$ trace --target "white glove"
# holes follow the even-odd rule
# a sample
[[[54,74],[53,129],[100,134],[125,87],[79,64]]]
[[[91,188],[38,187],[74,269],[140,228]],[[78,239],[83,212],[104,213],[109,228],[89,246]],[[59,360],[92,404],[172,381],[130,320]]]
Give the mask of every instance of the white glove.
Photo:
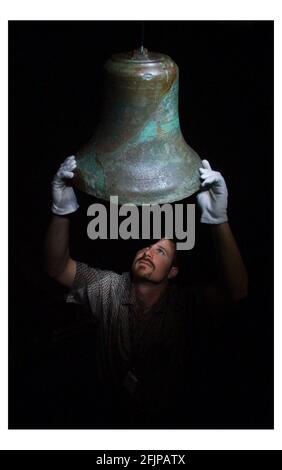
[[[51,184],[52,188],[52,198],[53,196],[52,212],[57,215],[65,215],[74,212],[78,209],[79,205],[76,198],[75,193],[72,187],[67,185],[67,180],[71,179],[74,175],[73,170],[77,167],[75,156],[70,156],[64,160],[56,174]]]
[[[228,193],[225,181],[221,173],[212,170],[208,161],[206,160],[202,160],[202,166],[204,167],[199,169],[201,182],[202,191],[197,196],[197,201],[201,209],[201,223],[212,224],[221,224],[228,221],[227,212],[227,203]]]

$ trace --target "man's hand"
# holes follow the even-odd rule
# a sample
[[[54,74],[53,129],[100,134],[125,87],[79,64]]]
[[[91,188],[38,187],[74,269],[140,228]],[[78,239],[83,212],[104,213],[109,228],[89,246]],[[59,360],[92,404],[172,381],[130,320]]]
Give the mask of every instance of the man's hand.
[[[65,215],[74,212],[78,209],[79,205],[76,198],[75,193],[72,187],[67,184],[68,180],[70,180],[74,175],[73,170],[77,167],[75,156],[70,156],[62,163],[54,178],[52,182],[52,198],[53,196],[52,212],[57,215]]]
[[[221,224],[228,221],[227,212],[227,202],[228,194],[225,181],[221,173],[212,170],[208,161],[206,160],[202,160],[202,166],[204,167],[199,169],[201,182],[202,191],[197,196],[197,201],[201,209],[201,217],[200,222],[208,224]]]

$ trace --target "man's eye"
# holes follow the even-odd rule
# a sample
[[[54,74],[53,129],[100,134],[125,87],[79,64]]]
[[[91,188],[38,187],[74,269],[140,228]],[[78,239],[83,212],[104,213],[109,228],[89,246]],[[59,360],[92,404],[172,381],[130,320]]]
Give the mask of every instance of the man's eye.
[[[165,254],[164,250],[160,249],[162,248],[157,248],[157,251],[163,255]]]

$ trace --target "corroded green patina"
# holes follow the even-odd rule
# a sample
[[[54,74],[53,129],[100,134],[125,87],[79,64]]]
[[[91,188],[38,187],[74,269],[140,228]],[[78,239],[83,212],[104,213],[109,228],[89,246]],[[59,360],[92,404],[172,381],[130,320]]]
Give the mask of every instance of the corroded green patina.
[[[147,122],[144,127],[136,137],[136,144],[143,143],[147,141],[159,139],[161,135],[172,134],[179,129],[179,119],[177,110],[178,94],[178,79],[173,85],[167,94],[164,95],[161,99],[157,110],[152,114]]]
[[[180,129],[178,113],[178,68],[171,58],[163,54],[149,53],[145,50],[144,55],[136,51],[132,54],[126,53],[115,55],[105,63],[106,94],[100,123],[89,143],[77,153],[78,166],[74,182],[80,189],[101,199],[109,200],[111,195],[117,195],[120,203],[148,204],[172,202],[183,199],[191,195],[200,188],[199,174],[198,170],[201,165],[201,160],[197,154],[185,141]]]

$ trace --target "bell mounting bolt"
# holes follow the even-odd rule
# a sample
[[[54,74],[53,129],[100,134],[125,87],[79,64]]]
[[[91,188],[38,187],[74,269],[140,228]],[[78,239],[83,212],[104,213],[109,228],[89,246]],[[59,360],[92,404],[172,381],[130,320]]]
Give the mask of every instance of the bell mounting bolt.
[[[140,58],[145,59],[143,58],[148,58],[148,49],[142,46],[138,49],[134,49],[132,53],[132,59],[136,59]]]

